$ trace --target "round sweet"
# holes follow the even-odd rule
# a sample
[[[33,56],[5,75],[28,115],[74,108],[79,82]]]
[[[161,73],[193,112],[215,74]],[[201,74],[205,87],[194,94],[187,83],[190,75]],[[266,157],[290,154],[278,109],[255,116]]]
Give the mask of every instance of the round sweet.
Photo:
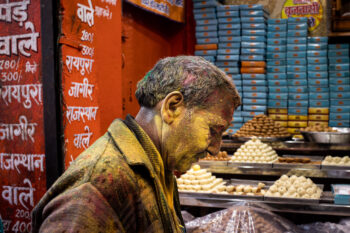
[[[249,186],[245,186],[243,189],[244,192],[247,193],[248,193],[252,191],[252,187],[248,185]]]
[[[253,187],[251,190],[252,193],[257,193],[258,188],[257,187]]]
[[[200,166],[196,164],[197,165],[195,165],[191,168],[195,171],[199,171],[200,170]]]
[[[277,185],[272,185],[269,190],[273,193],[277,192],[278,190]]]
[[[288,190],[283,186],[281,186],[278,188],[278,192],[282,195]]]
[[[244,188],[245,187],[241,185],[237,185],[239,186],[236,186],[236,191],[238,192],[242,192]]]
[[[226,187],[226,191],[229,192],[233,192],[235,190],[235,186],[231,185],[230,185]]]
[[[178,178],[177,181],[178,186],[179,185],[184,183],[183,179],[182,178]]]
[[[300,187],[297,189],[297,193],[300,195],[304,195],[305,193],[305,192],[304,188]]]
[[[258,184],[258,188],[262,189],[263,188],[265,187],[265,184],[260,182]]]

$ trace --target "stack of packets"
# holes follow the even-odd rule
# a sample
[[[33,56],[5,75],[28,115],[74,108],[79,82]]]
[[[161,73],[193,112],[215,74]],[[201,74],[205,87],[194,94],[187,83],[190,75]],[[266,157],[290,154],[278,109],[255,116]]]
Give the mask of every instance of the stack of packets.
[[[243,104],[243,109],[242,114],[244,122],[251,120],[256,115],[265,113],[267,109],[267,84],[265,72],[266,62],[265,64],[266,44],[266,21],[268,17],[268,14],[262,5],[256,4],[258,5],[240,5],[240,12],[242,27],[241,56],[241,60],[242,68],[241,66],[242,80],[243,96],[242,100]]]
[[[329,44],[328,47],[329,71],[330,97],[330,115],[329,126],[334,127],[350,127],[350,87],[349,64],[349,44]]]
[[[233,113],[233,118],[230,124],[228,130],[227,128],[226,133],[228,136],[232,136],[243,126],[244,122],[242,115],[242,112],[239,110],[235,110],[234,115]]]
[[[328,74],[327,47],[328,47],[328,37],[308,37],[307,52],[307,61],[309,90],[309,96],[308,125],[313,126],[317,125],[328,126],[329,115],[329,97]]]
[[[270,117],[279,123],[282,127],[287,127],[288,88],[287,83],[287,72],[286,74],[287,66],[286,57],[287,45],[286,47],[287,39],[287,19],[268,19],[267,32],[267,76],[269,93],[268,98],[268,112]]]
[[[194,13],[194,17],[196,22],[196,26],[195,31],[196,29],[195,37],[196,35],[195,55],[204,57],[207,60],[211,62],[215,62],[216,54],[217,56],[218,40],[218,33],[217,26],[218,24],[216,10],[217,3],[216,0],[209,0],[205,1],[201,0],[193,0]]]
[[[239,64],[238,64],[240,52],[241,31],[241,27],[239,13],[239,5],[217,5],[217,14],[219,25],[218,36],[219,34],[219,40],[217,60],[215,64],[224,71],[231,77],[235,85],[240,96],[242,95],[242,80],[241,76],[239,72]],[[240,108],[236,110],[240,110]]]
[[[297,137],[301,137],[300,132],[300,128],[307,127],[308,119],[308,108],[309,104],[307,72],[307,59],[306,61],[307,37],[308,29],[306,17],[292,17],[287,19],[287,73],[288,95],[288,132]]]

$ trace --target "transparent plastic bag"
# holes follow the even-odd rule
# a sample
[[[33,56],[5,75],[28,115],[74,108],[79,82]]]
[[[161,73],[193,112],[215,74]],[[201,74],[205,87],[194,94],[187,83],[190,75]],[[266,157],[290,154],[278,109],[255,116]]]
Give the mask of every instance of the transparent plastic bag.
[[[186,223],[187,232],[192,233],[256,233],[297,233],[301,232],[294,224],[283,218],[269,211],[262,206],[264,208],[249,206],[249,203],[243,203],[233,206],[227,209],[212,213],[208,215]]]
[[[323,222],[317,222],[309,224],[300,225],[299,227],[306,233],[348,233],[350,232],[350,228],[349,219],[342,221],[338,224],[329,222],[321,223]]]

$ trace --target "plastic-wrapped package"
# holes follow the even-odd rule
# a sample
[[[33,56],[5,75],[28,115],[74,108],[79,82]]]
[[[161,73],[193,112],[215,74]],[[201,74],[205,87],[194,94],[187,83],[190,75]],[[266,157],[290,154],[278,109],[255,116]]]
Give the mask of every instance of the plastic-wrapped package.
[[[189,222],[195,219],[195,217],[193,215],[186,211],[181,211],[181,214],[183,219],[185,223]]]
[[[283,218],[267,210],[257,206],[256,207],[244,205],[236,205],[227,209],[212,213],[206,216],[198,218],[185,224],[186,225],[187,232],[192,233],[260,233],[297,233],[301,232],[294,224]]]
[[[349,219],[347,219],[346,223],[342,222],[342,221],[338,224],[327,222],[325,223],[319,222],[308,224],[300,225],[299,228],[303,231],[301,232],[310,233],[346,233],[350,232],[350,228]]]

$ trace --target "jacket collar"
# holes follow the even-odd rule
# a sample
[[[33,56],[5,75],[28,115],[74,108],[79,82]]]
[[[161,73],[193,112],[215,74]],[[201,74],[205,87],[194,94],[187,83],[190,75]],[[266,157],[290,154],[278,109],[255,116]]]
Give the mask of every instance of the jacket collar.
[[[145,166],[150,172],[151,177],[153,178],[157,175],[153,165],[150,160],[149,156],[135,135],[121,119],[115,119],[109,127],[108,132],[121,152],[124,156],[126,161],[130,166],[141,165]],[[155,147],[152,141],[148,137],[147,143],[151,143]]]

